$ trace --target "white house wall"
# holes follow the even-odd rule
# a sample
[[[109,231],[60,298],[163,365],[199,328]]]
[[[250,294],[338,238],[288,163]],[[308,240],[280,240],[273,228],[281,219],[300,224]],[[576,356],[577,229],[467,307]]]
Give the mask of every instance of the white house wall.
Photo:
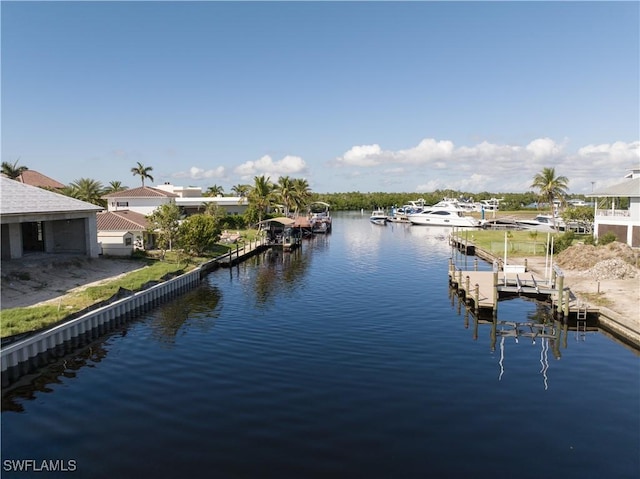
[[[117,211],[128,210],[147,216],[153,213],[155,209],[164,204],[168,204],[172,202],[173,198],[165,198],[159,197],[157,198],[120,198],[116,200],[114,199],[109,200],[108,207],[108,211]],[[127,206],[117,206],[118,203],[127,203]]]

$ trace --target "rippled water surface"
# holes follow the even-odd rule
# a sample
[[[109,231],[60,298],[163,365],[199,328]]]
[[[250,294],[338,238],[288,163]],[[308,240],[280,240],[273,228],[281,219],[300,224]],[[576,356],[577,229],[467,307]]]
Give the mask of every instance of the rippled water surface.
[[[359,214],[342,214],[335,217],[333,234],[314,238],[293,254],[266,253],[235,268],[211,273],[201,287],[155,310],[3,394],[2,433],[3,477],[44,477],[41,472],[14,473],[6,460],[26,459],[74,461],[73,477],[102,478],[176,477],[231,478],[367,478],[486,477],[633,478],[640,474],[640,379],[638,354],[600,332],[578,333],[560,328],[555,338],[496,337],[489,323],[475,321],[448,289],[447,265],[451,252],[442,229],[402,225],[375,226]],[[521,298],[500,303],[498,320],[532,321],[548,315],[545,306]]]

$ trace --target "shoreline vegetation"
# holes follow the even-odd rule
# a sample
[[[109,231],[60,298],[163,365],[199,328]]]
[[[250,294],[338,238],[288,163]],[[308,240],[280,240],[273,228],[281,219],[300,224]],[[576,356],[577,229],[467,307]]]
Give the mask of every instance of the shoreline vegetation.
[[[141,268],[112,280],[106,280],[97,285],[75,288],[54,299],[35,305],[2,310],[0,320],[0,337],[4,338],[13,335],[33,332],[67,320],[71,316],[75,316],[97,304],[114,299],[122,291],[135,291],[190,270],[201,264],[225,253],[234,248],[234,244],[217,243],[206,255],[193,257],[178,251],[166,251],[164,259],[158,250],[130,261],[140,261]],[[529,231],[508,231],[510,248],[508,254],[514,257],[521,256],[545,256],[547,233],[535,234]],[[497,230],[470,230],[458,234],[467,236],[479,248],[495,254],[503,254],[505,232]],[[497,211],[495,217],[512,217],[516,215],[522,218],[536,215],[537,211]],[[239,230],[240,236],[238,243],[253,241],[257,236],[257,230]],[[21,281],[20,274],[12,273],[12,281]],[[581,241],[578,234],[573,241]],[[3,274],[3,281],[7,278]]]

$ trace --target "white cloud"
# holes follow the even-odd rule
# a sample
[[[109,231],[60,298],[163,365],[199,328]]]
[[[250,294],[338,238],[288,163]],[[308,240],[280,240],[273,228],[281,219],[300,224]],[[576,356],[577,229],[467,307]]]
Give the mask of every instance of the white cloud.
[[[187,178],[195,180],[217,178],[225,178],[225,168],[222,166],[212,169],[207,170],[192,165],[188,172],[178,172],[171,175],[175,178]]]
[[[375,166],[381,163],[383,153],[379,145],[376,144],[372,145],[367,145],[355,146],[343,154],[343,157],[337,159],[338,163],[350,166],[363,166],[361,167]]]
[[[558,156],[563,151],[563,146],[558,144],[550,138],[541,138],[532,141],[526,146],[526,150],[532,154],[534,159],[552,159]]]
[[[306,164],[302,158],[297,156],[288,155],[278,161],[274,161],[268,154],[255,161],[248,161],[235,168],[234,172],[245,180],[251,179],[253,177],[263,175],[268,176],[272,181],[276,181],[281,176],[291,176],[300,174],[306,172],[307,168]]]
[[[618,141],[612,144],[588,145],[577,150],[579,159],[595,162],[599,164],[622,165],[628,165],[629,167],[636,165],[640,162],[640,141],[628,143]]]
[[[640,167],[640,141],[628,142],[617,141],[609,144],[587,145],[572,153],[568,151],[568,139],[559,142],[547,137],[534,139],[525,145],[499,144],[483,141],[475,145],[456,147],[451,141],[426,138],[413,147],[393,151],[384,149],[378,144],[354,146],[335,160],[334,165],[351,168],[343,177],[352,176],[355,171],[369,171],[362,178],[371,178],[380,175],[379,186],[386,183],[385,175],[403,176],[404,191],[426,192],[441,189],[451,189],[473,192],[487,191],[494,192],[522,192],[531,190],[532,178],[545,167],[554,167],[557,175],[566,176],[569,180],[569,191],[573,193],[589,193],[596,181],[596,186],[621,182],[629,169]],[[372,191],[376,187],[369,184],[362,187],[362,191]],[[411,165],[404,174],[405,165]]]
[[[392,155],[396,158],[398,162],[412,164],[424,164],[432,162],[437,162],[442,163],[443,161],[451,158],[454,151],[454,144],[450,141],[437,141],[434,139],[423,139],[418,145],[412,148],[404,150],[399,150],[396,154]]]

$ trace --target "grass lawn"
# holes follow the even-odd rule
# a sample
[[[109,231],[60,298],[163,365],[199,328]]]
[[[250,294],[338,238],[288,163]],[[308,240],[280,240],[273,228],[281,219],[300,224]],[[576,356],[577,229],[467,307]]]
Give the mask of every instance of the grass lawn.
[[[504,254],[505,246],[505,234],[507,237],[507,251],[510,256],[544,256],[546,251],[547,233],[531,231],[477,230],[464,230],[457,233],[460,239],[472,243],[477,247],[496,255],[500,255]]]

